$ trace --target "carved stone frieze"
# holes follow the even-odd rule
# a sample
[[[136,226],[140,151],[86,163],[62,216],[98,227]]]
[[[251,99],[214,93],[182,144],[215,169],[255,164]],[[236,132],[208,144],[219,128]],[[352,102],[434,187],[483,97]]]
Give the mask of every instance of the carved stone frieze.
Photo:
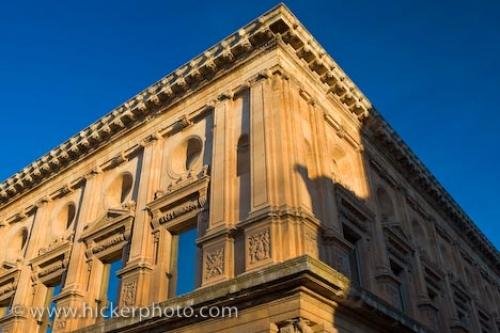
[[[11,298],[14,294],[16,290],[19,278],[21,271],[19,268],[15,267],[1,273],[0,276],[0,301],[2,301]]]
[[[63,275],[64,271],[67,267],[69,261],[69,257],[72,244],[73,236],[69,235],[68,237],[64,237],[53,242],[47,247],[39,250],[38,256],[32,259],[30,263],[32,270],[32,280],[36,283],[43,283]]]
[[[85,253],[88,259],[90,259],[94,256],[99,258],[118,251],[122,251],[130,238],[133,220],[134,220],[134,210],[132,206],[128,209],[108,209],[105,214],[87,226],[84,230],[80,239],[82,241],[86,244],[87,249]]]
[[[168,187],[166,191],[158,192],[154,201],[150,202],[147,207],[152,217],[153,228],[156,229],[163,225],[170,230],[175,230],[183,222],[195,218],[206,209],[209,180],[206,167],[202,172],[197,175],[193,175],[174,184]]]

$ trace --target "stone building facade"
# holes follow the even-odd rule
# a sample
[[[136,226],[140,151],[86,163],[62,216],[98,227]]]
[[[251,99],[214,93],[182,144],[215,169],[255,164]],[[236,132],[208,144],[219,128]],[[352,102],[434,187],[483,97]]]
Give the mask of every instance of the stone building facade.
[[[349,78],[285,6],[279,5],[151,86],[2,183],[0,187],[0,327],[2,332],[72,332],[281,332],[500,332],[500,256],[492,245],[379,114]],[[117,318],[34,317],[30,310],[54,304],[59,308],[105,307],[111,263],[120,260],[123,264],[117,272],[119,307],[176,306],[232,305],[238,308],[238,318]],[[178,297],[176,290],[178,268],[196,264],[196,290]],[[179,251],[179,236],[188,229],[196,232],[196,263],[185,263]]]

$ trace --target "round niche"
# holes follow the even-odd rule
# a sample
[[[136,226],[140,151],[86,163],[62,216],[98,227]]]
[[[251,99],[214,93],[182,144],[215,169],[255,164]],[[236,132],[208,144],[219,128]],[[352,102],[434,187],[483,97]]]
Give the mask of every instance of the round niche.
[[[203,142],[200,138],[196,136],[192,136],[183,141],[177,145],[170,155],[170,159],[171,171],[176,175],[181,175],[195,168],[200,163],[203,147]]]

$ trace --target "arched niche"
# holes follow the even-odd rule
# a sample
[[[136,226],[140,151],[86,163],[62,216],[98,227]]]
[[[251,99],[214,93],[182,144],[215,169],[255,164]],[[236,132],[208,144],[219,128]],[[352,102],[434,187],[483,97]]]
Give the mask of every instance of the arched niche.
[[[331,152],[332,160],[331,169],[333,176],[337,181],[346,186],[349,190],[354,191],[356,190],[356,183],[355,170],[353,169],[356,165],[353,163],[352,158],[342,146],[336,143],[332,148]]]
[[[238,138],[237,149],[237,176],[241,176],[250,172],[250,148],[249,137],[247,134],[243,134]]]
[[[203,142],[201,138],[197,136],[190,136],[184,140],[179,143],[172,151],[170,155],[170,170],[172,175],[177,177],[181,176],[194,169],[202,164],[201,158],[203,150]]]
[[[108,208],[115,208],[119,207],[126,202],[131,200],[132,196],[132,191],[134,183],[134,179],[131,173],[127,172],[123,172],[114,178],[109,184],[105,192],[105,197]]]
[[[51,223],[51,228],[52,234],[56,237],[63,235],[72,225],[76,217],[76,205],[72,202],[67,202],[58,209],[52,218]]]
[[[28,242],[29,233],[28,228],[24,227],[20,227],[15,230],[7,237],[5,251],[6,255],[4,261],[11,263],[15,263],[19,257],[21,258]]]
[[[443,262],[444,267],[452,271],[455,271],[454,259],[448,244],[444,241],[440,241],[439,247],[441,254]]]
[[[383,222],[395,222],[395,213],[394,204],[391,197],[387,191],[383,187],[379,187],[376,192],[376,197],[381,217]]]
[[[412,219],[412,231],[416,246],[421,249],[426,256],[430,255],[428,247],[428,241],[427,234],[424,228],[420,222],[414,219],[413,221]]]

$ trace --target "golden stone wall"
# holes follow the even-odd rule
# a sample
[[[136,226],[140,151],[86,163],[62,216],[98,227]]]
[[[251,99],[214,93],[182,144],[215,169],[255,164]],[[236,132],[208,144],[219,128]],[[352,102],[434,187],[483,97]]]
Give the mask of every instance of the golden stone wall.
[[[54,332],[85,331],[250,332],[500,332],[500,262],[498,253],[460,210],[349,79],[282,4],[124,104],[6,182],[0,188],[0,238],[4,245],[0,253],[0,306],[26,309],[25,313],[6,313],[0,319],[0,328],[6,332],[41,332],[47,321],[37,321],[29,315],[29,309],[46,306],[52,283],[63,281],[63,291],[56,297],[57,307],[101,306],[105,263],[121,257],[126,265],[120,270],[120,306],[137,307],[160,303],[170,305],[230,304],[239,307],[239,318],[183,320],[151,319],[140,322],[134,319],[60,318],[54,322]],[[179,298],[175,296],[177,234],[193,225],[198,229],[198,252],[197,291]]]

